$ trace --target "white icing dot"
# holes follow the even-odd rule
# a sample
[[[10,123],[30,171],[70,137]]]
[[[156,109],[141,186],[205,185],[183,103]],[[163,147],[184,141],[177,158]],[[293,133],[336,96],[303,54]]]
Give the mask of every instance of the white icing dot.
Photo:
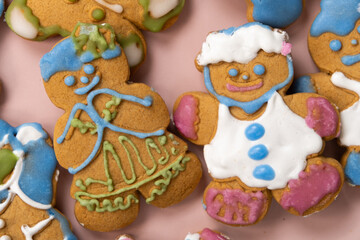
[[[33,25],[33,24],[26,19],[22,11],[18,7],[14,7],[10,14],[11,14],[10,19],[11,28],[19,35],[24,38],[29,39],[33,39],[37,37],[38,31]]]
[[[128,61],[130,67],[131,67],[135,66],[139,64],[143,58],[143,53],[142,49],[137,47],[136,43],[134,43],[124,48],[124,51]]]
[[[161,18],[172,10],[179,4],[179,0],[150,0],[149,8],[148,9],[152,17],[157,18]]]
[[[2,219],[0,219],[0,229],[3,229],[5,226],[5,221]]]

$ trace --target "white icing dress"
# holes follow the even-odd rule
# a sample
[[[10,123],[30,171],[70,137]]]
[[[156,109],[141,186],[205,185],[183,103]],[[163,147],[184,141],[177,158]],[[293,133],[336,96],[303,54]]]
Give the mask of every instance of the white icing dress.
[[[360,146],[360,99],[348,108],[340,112],[341,122],[341,130],[340,141],[342,145],[347,146]],[[331,77],[331,81],[335,86],[349,90],[356,93],[359,97],[360,93],[360,82],[347,78],[343,73],[339,72],[335,72]]]
[[[214,178],[223,179],[233,177],[239,177],[243,183],[250,187],[266,187],[269,189],[277,189],[285,187],[290,179],[297,179],[299,174],[306,166],[306,159],[309,154],[320,152],[323,144],[322,139],[315,131],[307,126],[304,119],[292,112],[285,103],[279,94],[275,92],[268,102],[265,112],[258,119],[251,121],[239,120],[232,116],[228,107],[222,104],[219,105],[217,133],[210,143],[204,147],[204,154],[206,163],[210,173]],[[270,171],[270,175],[266,173]]]

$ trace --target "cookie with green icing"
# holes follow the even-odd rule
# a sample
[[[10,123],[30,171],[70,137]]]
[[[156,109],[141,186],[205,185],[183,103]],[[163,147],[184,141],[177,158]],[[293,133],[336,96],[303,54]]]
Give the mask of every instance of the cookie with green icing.
[[[108,23],[112,25],[116,33],[117,40],[121,45],[127,55],[130,66],[133,67],[138,66],[144,59],[146,55],[146,44],[142,34],[139,29],[157,32],[162,30],[172,25],[176,20],[183,8],[185,0],[135,0],[131,1],[125,0],[117,0],[113,1],[105,0],[49,0],[45,1],[39,0],[14,0],[9,7],[6,13],[6,21],[12,30],[20,36],[27,39],[36,40],[43,40],[53,35],[57,35],[68,36],[78,22],[94,23],[99,24],[104,23]]]
[[[181,201],[193,191],[200,179],[202,172],[199,160],[193,153],[188,152],[187,144],[167,130],[170,120],[167,108],[161,97],[149,86],[139,83],[128,83],[130,69],[122,49],[116,40],[116,32],[108,25],[78,24],[71,36],[56,44],[54,48],[42,58],[40,65],[46,91],[50,99],[56,106],[65,110],[64,115],[59,118],[55,126],[54,141],[55,153],[60,164],[69,170],[74,176],[71,188],[71,196],[76,199],[75,214],[79,222],[88,229],[99,231],[111,231],[128,225],[137,218],[141,194],[147,203],[160,207],[166,207]]]

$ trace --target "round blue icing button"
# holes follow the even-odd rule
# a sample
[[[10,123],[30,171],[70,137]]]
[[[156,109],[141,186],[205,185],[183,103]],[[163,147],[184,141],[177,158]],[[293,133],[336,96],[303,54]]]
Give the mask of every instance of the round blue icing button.
[[[75,82],[75,77],[73,76],[67,76],[64,80],[65,84],[68,86],[73,86]]]
[[[342,46],[342,43],[338,40],[333,40],[329,43],[331,44],[329,45],[331,50],[336,52],[341,50]]]
[[[265,145],[259,144],[260,145],[256,145],[252,147],[251,147],[248,153],[248,156],[252,159],[258,161],[258,160],[262,160],[267,157],[268,154],[268,150]]]
[[[267,165],[260,165],[256,167],[253,172],[253,176],[258,179],[263,180],[270,181],[274,179],[275,177],[275,172],[273,168],[271,166]]]
[[[252,124],[245,129],[245,135],[247,139],[251,141],[255,141],[259,139],[264,136],[265,132],[265,128],[260,124],[259,123],[255,123],[253,124]]]

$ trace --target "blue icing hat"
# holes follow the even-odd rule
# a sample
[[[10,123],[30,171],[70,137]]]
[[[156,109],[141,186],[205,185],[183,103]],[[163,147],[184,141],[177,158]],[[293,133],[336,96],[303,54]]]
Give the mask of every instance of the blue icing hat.
[[[349,34],[355,27],[356,22],[360,17],[360,0],[322,0],[320,4],[321,7],[321,11],[314,21],[311,28],[310,33],[312,37],[317,37],[324,33],[329,32],[333,33],[340,36],[344,36]]]

